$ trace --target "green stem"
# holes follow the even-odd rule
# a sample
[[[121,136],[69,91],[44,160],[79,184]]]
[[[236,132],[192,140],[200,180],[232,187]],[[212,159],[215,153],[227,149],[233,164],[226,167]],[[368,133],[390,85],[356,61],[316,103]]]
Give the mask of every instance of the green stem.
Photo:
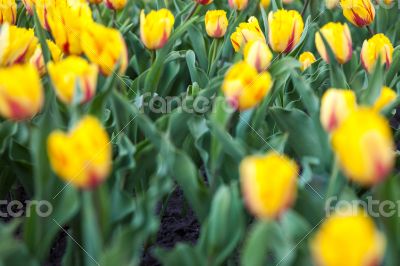
[[[199,4],[196,2],[193,7],[188,16],[186,17],[185,22],[189,20],[196,12],[198,10]]]
[[[310,0],[305,0],[304,6],[301,13],[301,16],[304,17],[304,15],[308,6],[310,2]]]
[[[371,25],[367,25],[366,27],[371,36],[371,37],[375,35],[375,34],[371,27],[369,26]]]
[[[335,194],[335,191],[338,184],[338,180],[339,168],[338,158],[335,156],[334,162],[332,168],[332,170],[329,182],[325,200],[327,200]]]

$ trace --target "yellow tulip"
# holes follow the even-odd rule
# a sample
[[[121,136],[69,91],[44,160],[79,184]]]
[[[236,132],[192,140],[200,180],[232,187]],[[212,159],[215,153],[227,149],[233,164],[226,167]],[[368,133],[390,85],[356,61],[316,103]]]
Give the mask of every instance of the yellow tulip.
[[[37,44],[36,48],[34,52],[29,61],[30,63],[34,65],[40,74],[42,75],[46,72],[43,55],[42,50],[40,44]],[[46,42],[50,52],[51,58],[53,61],[57,62],[61,60],[63,56],[63,54],[61,50],[55,43],[50,40],[46,40]]]
[[[195,0],[196,2],[197,3],[201,5],[208,5],[212,3],[214,1],[212,0]]]
[[[269,30],[268,34],[269,40],[270,45],[273,51],[281,53],[289,53],[298,43],[303,32],[304,28],[304,23],[300,13],[294,10],[286,10],[282,9],[275,12],[270,12],[268,16],[268,24]]]
[[[56,43],[62,50],[66,54],[71,54],[78,55],[82,53],[81,40],[81,35],[86,25],[92,21],[91,11],[87,3],[81,3],[80,5],[72,6],[67,5],[67,6],[59,8],[54,8],[50,9],[46,17],[49,28],[54,38]]]
[[[311,251],[316,266],[365,266],[380,265],[383,258],[385,247],[385,239],[383,234],[378,231],[373,221],[364,210],[350,207],[346,210],[341,210],[328,217],[321,226],[315,236],[311,243]]]
[[[17,65],[0,69],[0,113],[3,117],[14,120],[22,120],[31,118],[39,112],[43,104],[44,99],[44,95],[39,75],[35,67],[29,64]]]
[[[16,22],[17,14],[17,6],[15,0],[0,0],[0,24],[8,23],[13,24],[17,23]]]
[[[149,49],[153,50],[162,48],[167,42],[169,38],[173,28],[175,20],[173,14],[167,9],[161,9],[157,11],[152,10],[149,14],[145,15],[144,10],[141,11],[140,20],[140,33],[141,39],[144,45]]]
[[[51,10],[65,8],[66,5],[67,7],[67,0],[34,0],[33,3],[37,14],[42,27],[46,30],[48,31],[50,30],[47,17]],[[32,4],[32,3],[29,3],[29,5]],[[29,1],[31,0],[26,0]]]
[[[329,8],[330,10],[335,8],[339,6],[340,0],[325,0],[325,4],[328,10]]]
[[[247,63],[242,61],[242,62],[237,63],[230,68],[226,74],[222,86],[223,93],[231,106],[240,110],[245,110],[256,106],[269,92],[273,84],[271,76],[268,72],[257,73],[257,69]]]
[[[220,38],[224,36],[226,32],[228,25],[228,20],[226,16],[226,12],[223,10],[208,10],[205,16],[205,25],[206,31],[208,35],[209,36],[213,38]]]
[[[271,0],[261,0],[260,2],[262,7],[265,9],[267,9],[270,5]]]
[[[260,72],[267,69],[269,66],[271,62],[273,56],[268,46],[264,41],[256,40],[247,43],[244,49],[244,59],[246,62],[254,67]]]
[[[330,47],[337,61],[341,64],[343,64],[350,60],[352,56],[352,40],[351,36],[350,31],[347,24],[335,23],[331,22],[321,27],[320,31],[326,40]],[[316,47],[319,53],[324,60],[329,63],[329,58],[327,50],[321,37],[318,31],[315,36],[315,41]]]
[[[247,23],[240,23],[238,27],[236,27],[236,31],[231,35],[230,39],[234,49],[237,53],[247,42],[254,40],[261,40],[265,42],[265,37],[259,25],[258,21],[256,17],[250,17]]]
[[[116,10],[120,10],[124,8],[126,6],[127,2],[127,0],[104,0],[105,5],[110,9]]]
[[[1,26],[0,33],[0,66],[10,66],[10,65],[28,62],[35,50],[38,42],[37,38],[35,37],[33,29],[18,28],[17,26],[11,25],[7,23]]]
[[[240,11],[245,9],[248,5],[248,0],[228,0],[228,3],[231,8],[236,10],[240,10]]]
[[[126,45],[121,33],[117,30],[112,28],[108,28],[100,24],[91,23],[83,33],[81,37],[82,48],[85,54],[89,59],[92,62],[98,65],[102,74],[107,76],[112,73],[117,64],[119,64],[119,74],[124,74],[127,68],[128,62],[128,53]]]
[[[49,135],[47,143],[47,150],[51,166],[56,174],[65,181],[79,188],[89,189],[98,185],[104,181],[110,173],[112,158],[112,151],[109,136],[98,120],[94,117],[90,116],[86,116],[80,120],[74,128],[67,133],[58,130],[54,131]]]
[[[327,132],[331,132],[337,128],[357,106],[356,100],[356,96],[354,92],[350,90],[329,88],[324,94],[321,101],[320,120],[324,128]]]
[[[250,156],[245,158],[240,164],[240,179],[242,191],[246,206],[252,214],[261,219],[278,219],[286,210],[292,206],[296,198],[297,190],[297,178],[299,171],[297,164],[284,155],[273,152],[270,152],[265,155]]]
[[[346,18],[349,21],[356,26],[361,27],[367,26],[368,25],[372,23],[375,17],[375,10],[374,6],[370,0],[341,0],[341,5],[343,10],[343,14]]]
[[[312,65],[316,60],[315,56],[310,52],[308,51],[304,52],[299,56],[299,61],[301,64],[301,70],[303,71]]]
[[[35,0],[22,0],[23,4],[24,5],[26,10],[28,14],[32,16],[33,14],[33,9],[35,4]]]
[[[370,73],[374,70],[377,61],[380,56],[381,62],[386,65],[386,69],[388,69],[392,62],[392,58],[394,49],[392,44],[390,40],[383,34],[377,34],[368,40],[364,41],[361,52],[361,62],[365,69]]]
[[[384,86],[381,90],[380,96],[378,98],[375,102],[373,106],[373,110],[374,110],[377,112],[379,112],[392,103],[396,100],[397,96],[398,96],[396,92],[391,89],[391,88]]]
[[[48,69],[50,77],[58,98],[64,103],[69,104],[76,102],[83,103],[90,101],[94,95],[96,91],[98,68],[95,64],[90,64],[83,58],[75,56],[70,56],[65,59],[55,63],[50,61],[48,64]]]
[[[392,134],[389,124],[383,117],[371,109],[360,108],[348,114],[348,116],[333,133],[332,140],[333,149],[338,157],[341,166],[348,178],[361,185],[373,185],[383,180],[392,170],[394,163],[394,146]]]

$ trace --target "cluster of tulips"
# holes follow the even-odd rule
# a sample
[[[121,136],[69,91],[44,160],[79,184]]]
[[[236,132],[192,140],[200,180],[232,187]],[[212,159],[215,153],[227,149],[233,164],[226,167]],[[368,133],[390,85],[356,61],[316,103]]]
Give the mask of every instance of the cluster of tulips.
[[[112,17],[110,25],[106,26],[95,20],[93,12],[101,13],[96,6],[103,3],[99,0],[23,0],[24,10],[18,13],[15,0],[0,0],[0,116],[16,123],[30,122],[43,111],[47,97],[52,94],[46,91],[44,84],[49,81],[59,103],[70,111],[79,106],[91,105],[98,94],[99,80],[110,79],[114,76],[134,79],[127,73],[135,55],[129,54],[128,42],[116,25],[115,16],[131,4],[126,0],[103,0]],[[327,10],[342,9],[342,15],[351,25],[345,22],[327,22],[312,36],[305,32],[304,11],[273,8],[277,6],[294,5],[296,1],[279,1],[261,0],[257,8],[270,11],[264,18],[264,27],[255,15],[231,27],[232,19],[227,17],[227,10],[207,8],[214,5],[213,0],[196,0],[185,18],[179,17],[183,24],[205,7],[203,37],[213,40],[212,49],[221,49],[221,40],[228,40],[234,60],[223,74],[215,69],[207,73],[219,72],[222,82],[216,93],[223,95],[227,104],[240,114],[264,107],[263,102],[273,94],[275,84],[279,81],[272,70],[273,65],[286,57],[295,56],[298,63],[297,71],[299,75],[310,75],[312,67],[324,63],[343,72],[343,67],[357,53],[366,76],[371,77],[379,70],[388,71],[393,63],[394,45],[384,33],[374,33],[370,26],[375,21],[376,11],[372,0],[326,0]],[[318,122],[328,139],[334,155],[333,171],[342,171],[348,182],[363,188],[370,188],[385,182],[395,167],[395,141],[388,120],[384,115],[399,100],[395,90],[383,84],[375,98],[367,102],[344,83],[342,87],[330,86],[318,101]],[[103,185],[112,172],[114,139],[109,136],[120,133],[108,129],[98,117],[87,113],[72,117],[68,128],[55,129],[48,135],[45,148],[53,172],[65,182],[79,189],[90,190]],[[261,154],[243,156],[238,169],[230,169],[238,173],[243,201],[249,213],[260,221],[279,221],[296,203],[299,184],[298,176],[305,170],[294,155],[273,149]],[[314,263],[318,265],[333,266],[342,265],[357,266],[380,265],[385,255],[386,238],[366,212],[360,209],[336,213],[325,219],[313,234],[309,245]],[[159,56],[159,51],[173,46],[167,46],[174,32],[175,16],[168,8],[148,11],[141,9],[137,34],[142,46],[153,55]],[[228,0],[227,4],[233,17],[246,10],[252,2],[247,0]],[[354,49],[350,27],[355,32],[369,32],[370,37],[362,43],[361,49]],[[19,15],[35,20],[35,28],[18,27]],[[318,53],[301,50],[304,39],[311,39]],[[306,0],[302,4],[305,10],[310,0]],[[388,6],[394,1],[383,1]],[[220,60],[214,53],[213,61]]]

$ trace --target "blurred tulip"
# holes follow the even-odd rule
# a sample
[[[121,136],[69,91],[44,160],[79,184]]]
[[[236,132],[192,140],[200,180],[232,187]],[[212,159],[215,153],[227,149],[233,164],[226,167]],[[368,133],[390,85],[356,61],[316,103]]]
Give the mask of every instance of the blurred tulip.
[[[126,45],[121,33],[117,30],[112,28],[108,28],[100,24],[92,23],[83,33],[81,37],[83,51],[90,61],[98,65],[102,74],[107,76],[113,73],[115,67],[119,64],[119,74],[124,74],[128,65],[128,53]]]
[[[153,50],[162,48],[167,42],[169,38],[173,28],[175,20],[173,14],[167,9],[161,9],[157,11],[152,10],[149,14],[145,15],[144,10],[141,11],[140,20],[140,33],[141,39],[144,45],[149,49]]]
[[[297,178],[299,171],[297,164],[284,155],[273,152],[270,152],[263,156],[250,156],[245,158],[240,164],[240,180],[242,189],[242,193],[247,207],[252,214],[261,219],[278,219],[286,210],[292,206],[296,198],[297,190]]]
[[[5,68],[0,68],[0,114],[4,117],[13,120],[22,120],[31,118],[39,112],[43,104],[44,99],[44,95],[39,75],[35,67],[29,64],[24,65],[17,65]]]
[[[339,6],[340,0],[325,0],[325,4],[328,10],[329,8],[330,10],[335,8]]]
[[[96,90],[98,71],[98,67],[94,64],[90,64],[83,58],[75,56],[70,56],[56,63],[52,62],[48,62],[48,69],[51,80],[57,95],[60,100],[66,104],[77,103],[84,103],[90,101],[94,95]]]
[[[226,32],[228,25],[228,20],[226,16],[226,12],[223,10],[208,10],[205,16],[205,25],[206,31],[208,35],[209,36],[213,38],[220,38],[224,36]]]
[[[383,117],[371,109],[359,108],[349,114],[333,133],[332,138],[332,143],[333,149],[338,157],[341,166],[348,178],[361,185],[373,185],[383,180],[392,170],[394,163],[394,146],[392,134],[389,124]]]
[[[346,18],[349,21],[356,26],[361,27],[367,26],[372,23],[375,17],[375,10],[374,6],[370,0],[341,0],[341,5],[343,10],[343,14]]]
[[[293,0],[282,0],[283,4],[289,4],[293,3]]]
[[[201,5],[208,5],[212,3],[214,1],[212,0],[195,0],[195,2]]]
[[[245,9],[248,5],[248,0],[228,0],[228,2],[229,6],[233,9],[238,10],[240,11]]]
[[[343,24],[330,22],[323,26],[320,31],[326,40],[330,47],[337,61],[341,64],[343,64],[350,60],[352,56],[352,40],[349,29],[347,24]],[[329,64],[329,58],[327,50],[319,32],[317,32],[315,36],[315,41],[316,47],[319,53],[324,60]]]
[[[373,106],[373,110],[377,112],[379,112],[389,105],[395,101],[398,95],[397,94],[395,91],[388,87],[384,86],[381,90],[380,96],[378,98],[375,102]]]
[[[24,63],[28,62],[30,58],[34,52],[38,43],[38,41],[34,34],[33,29],[18,28],[17,26],[11,25],[7,23],[0,28],[0,66],[9,66],[15,64]]]
[[[299,62],[302,64],[301,69],[303,71],[312,65],[316,60],[315,56],[310,52],[306,51],[307,52],[303,52],[299,57]]]
[[[271,62],[273,56],[268,46],[264,41],[256,40],[247,43],[244,49],[244,59],[246,62],[254,67],[260,72],[267,69],[269,66]]]
[[[43,75],[46,71],[43,55],[42,50],[40,44],[37,44],[36,48],[34,52],[29,61],[30,63],[34,65],[40,74],[41,75]],[[63,56],[63,54],[61,50],[55,43],[50,40],[46,40],[46,42],[50,52],[51,58],[53,61],[57,62],[61,60]]]
[[[260,2],[262,7],[265,9],[266,9],[270,6],[271,0],[261,0],[261,2]]]
[[[240,23],[238,27],[236,27],[236,31],[231,35],[230,39],[234,49],[237,53],[247,42],[254,40],[261,40],[265,42],[265,37],[259,25],[257,18],[252,16],[253,17],[250,17],[247,23]]]
[[[392,58],[394,49],[392,44],[390,40],[383,34],[377,34],[368,40],[364,41],[361,52],[361,62],[364,68],[370,73],[374,70],[377,61],[380,56],[381,62],[386,65],[386,69],[390,69],[389,68],[392,62]]]
[[[17,16],[17,6],[15,0],[0,0],[0,24],[8,23],[13,24],[17,23],[16,22]]]
[[[23,5],[24,5],[26,10],[28,14],[32,16],[33,14],[33,9],[35,4],[35,0],[22,0]]]
[[[42,27],[46,30],[49,31],[50,29],[48,23],[47,17],[51,10],[64,8],[67,4],[67,0],[33,0],[31,4],[33,3],[40,22]],[[26,0],[29,1],[31,0]]]
[[[225,96],[230,105],[235,108],[241,110],[245,110],[256,106],[269,92],[273,84],[271,75],[267,72],[258,73],[256,68],[247,63],[242,61],[233,65],[227,72],[222,85],[222,89]]]
[[[327,132],[331,132],[337,128],[357,106],[355,93],[351,90],[339,89],[335,89],[331,88],[326,91],[323,96],[321,101],[320,120],[324,128]]]
[[[294,10],[286,10],[282,9],[275,12],[270,12],[268,16],[268,32],[269,42],[271,47],[273,51],[280,53],[288,53],[296,46],[299,41],[304,29],[304,23],[300,13]]]
[[[335,213],[326,219],[319,229],[311,243],[311,252],[316,266],[367,266],[380,265],[383,258],[385,247],[385,238],[377,229],[373,221],[364,210],[350,207],[346,210],[339,210]]]
[[[86,189],[94,188],[105,180],[111,171],[112,153],[110,139],[107,133],[97,118],[90,116],[86,116],[79,121],[75,127],[71,130],[67,134],[58,130],[54,131],[49,135],[47,143],[47,150],[51,166],[56,174],[66,182],[70,183],[76,187]]]
[[[127,0],[104,0],[105,6],[110,9],[115,10],[119,10],[123,9],[126,5],[127,4]]]

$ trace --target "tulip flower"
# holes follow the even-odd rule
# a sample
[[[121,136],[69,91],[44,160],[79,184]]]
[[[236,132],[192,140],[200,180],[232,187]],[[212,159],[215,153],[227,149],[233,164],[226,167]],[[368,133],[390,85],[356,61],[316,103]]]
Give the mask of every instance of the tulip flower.
[[[267,69],[271,62],[273,56],[268,46],[264,41],[256,40],[247,43],[244,49],[244,59],[246,62],[254,67],[260,72]]]
[[[326,91],[323,96],[321,101],[320,120],[324,128],[327,132],[331,132],[337,128],[357,106],[355,93],[352,90],[338,89],[331,88]]]
[[[83,58],[75,56],[70,56],[65,59],[55,63],[51,61],[48,66],[49,75],[57,95],[61,101],[67,104],[76,103],[74,102],[83,103],[90,101],[95,94],[98,74],[98,67],[94,64],[90,64]]]
[[[348,266],[365,266],[380,265],[384,255],[385,245],[385,239],[383,234],[378,231],[373,221],[364,210],[354,207],[355,208],[348,207],[348,209],[338,211],[327,218],[323,223],[319,229],[311,243],[311,252],[316,266],[335,266],[339,265]]]
[[[282,9],[275,12],[270,12],[268,16],[268,24],[269,30],[268,34],[269,40],[270,45],[273,51],[280,53],[289,53],[298,43],[303,32],[304,28],[304,23],[300,13],[294,10],[286,10]]]
[[[350,21],[354,26],[362,27],[370,25],[373,21],[375,17],[375,10],[374,6],[370,0],[341,0],[341,5],[343,10],[343,14],[349,22]]]
[[[86,116],[79,121],[76,126],[67,133],[57,130],[52,132],[49,136],[47,142],[47,150],[51,166],[56,174],[65,181],[79,188],[87,189],[95,187],[104,181],[109,174],[111,169],[112,153],[112,149],[109,136],[96,117]]]
[[[250,212],[258,218],[263,219],[278,219],[287,209],[291,207],[295,200],[297,192],[297,178],[299,171],[297,164],[284,155],[279,154],[275,152],[270,152],[263,156],[259,155],[246,157],[240,164],[240,182],[245,203]]]
[[[26,10],[28,14],[32,16],[33,14],[33,10],[35,2],[34,0],[22,0],[23,5],[24,5]]]
[[[383,180],[392,170],[394,163],[394,144],[391,130],[388,122],[380,115],[371,109],[360,108],[348,114],[348,116],[333,133],[332,138],[332,143],[333,149],[338,157],[341,167],[349,179],[361,185],[367,186],[376,184]]]
[[[212,0],[195,0],[195,2],[201,5],[208,5],[212,3],[214,1]]]
[[[313,64],[316,60],[315,56],[310,52],[306,51],[307,52],[303,52],[299,57],[299,62],[302,64],[301,69],[303,71]]]
[[[386,69],[390,69],[389,68],[392,62],[392,58],[394,49],[392,44],[390,40],[383,34],[377,34],[368,40],[364,41],[361,52],[361,62],[364,68],[370,73],[374,70],[377,61],[380,56],[381,62],[386,65]]]
[[[338,7],[338,6],[340,2],[340,0],[325,0],[325,4],[326,8],[331,10],[337,7]]]
[[[381,90],[380,96],[378,98],[375,102],[373,106],[373,110],[377,112],[379,112],[391,104],[395,101],[398,95],[397,94],[395,91],[388,87],[384,86]]]
[[[108,28],[100,24],[92,23],[83,33],[81,37],[81,41],[83,51],[90,61],[98,65],[101,72],[107,76],[113,73],[114,68],[119,64],[119,74],[124,74],[127,68],[128,62],[128,53],[126,45],[121,33],[117,30],[112,28]]]
[[[228,2],[229,6],[233,9],[238,10],[240,11],[245,9],[248,5],[248,0],[228,0]]]
[[[254,40],[261,40],[265,42],[265,37],[259,25],[258,21],[256,17],[250,17],[247,23],[240,23],[238,27],[236,27],[236,31],[231,35],[230,39],[234,49],[237,53],[247,42]]]
[[[9,66],[15,64],[24,63],[28,62],[30,58],[34,52],[38,43],[38,41],[34,34],[33,29],[20,28],[16,26],[7,23],[1,26],[0,33],[0,42],[1,46],[0,51],[0,66]]]
[[[71,6],[67,6],[59,8],[54,8],[50,10],[46,17],[49,28],[56,43],[62,50],[66,54],[70,54],[79,55],[82,53],[81,40],[81,35],[86,25],[90,24],[92,20],[91,11],[88,5],[83,3],[78,6],[73,7]]]
[[[149,14],[145,15],[144,10],[141,11],[140,20],[140,33],[141,39],[144,45],[149,49],[153,50],[162,48],[167,42],[169,38],[173,28],[175,19],[172,13],[167,9],[161,9],[157,11],[152,10]]]
[[[42,51],[40,43],[39,45],[38,43],[34,52],[29,61],[30,63],[34,65],[40,74],[42,75],[46,72],[44,60]],[[63,56],[63,54],[61,50],[55,43],[50,40],[46,40],[46,42],[50,52],[51,58],[53,61],[57,62],[61,60]]]
[[[228,25],[228,20],[226,16],[226,12],[223,10],[208,10],[205,16],[205,25],[206,31],[208,35],[209,36],[213,38],[220,38],[224,36],[226,32]]]
[[[271,0],[261,0],[260,3],[263,8],[266,9],[268,8],[271,2]]]
[[[32,5],[33,2],[37,14],[41,25],[45,30],[49,31],[50,29],[48,23],[48,19],[47,17],[50,12],[54,9],[61,9],[66,7],[67,5],[67,0],[33,0],[31,4],[29,1],[31,0],[27,0],[29,4],[27,5]],[[30,11],[27,8],[28,12]]]
[[[127,4],[127,0],[104,0],[104,2],[107,8],[114,10],[119,10],[123,9],[126,5]]]
[[[14,24],[16,23],[17,13],[17,6],[15,0],[0,0],[0,24],[8,23],[10,24]]]
[[[39,74],[34,66],[28,64],[23,65],[17,65],[0,69],[0,114],[4,117],[13,120],[22,120],[31,118],[39,112],[43,104],[44,96]]]
[[[240,110],[245,110],[256,106],[269,92],[273,84],[271,75],[267,72],[258,73],[256,68],[244,61],[237,63],[230,68],[226,74],[222,86],[223,93],[231,106]]]
[[[347,24],[335,23],[331,22],[321,27],[320,31],[326,40],[330,47],[336,59],[340,64],[344,64],[350,60],[352,56],[352,40],[351,36],[350,31]],[[329,64],[329,58],[327,50],[319,32],[317,32],[315,36],[315,41],[316,47],[319,53],[324,60]]]

